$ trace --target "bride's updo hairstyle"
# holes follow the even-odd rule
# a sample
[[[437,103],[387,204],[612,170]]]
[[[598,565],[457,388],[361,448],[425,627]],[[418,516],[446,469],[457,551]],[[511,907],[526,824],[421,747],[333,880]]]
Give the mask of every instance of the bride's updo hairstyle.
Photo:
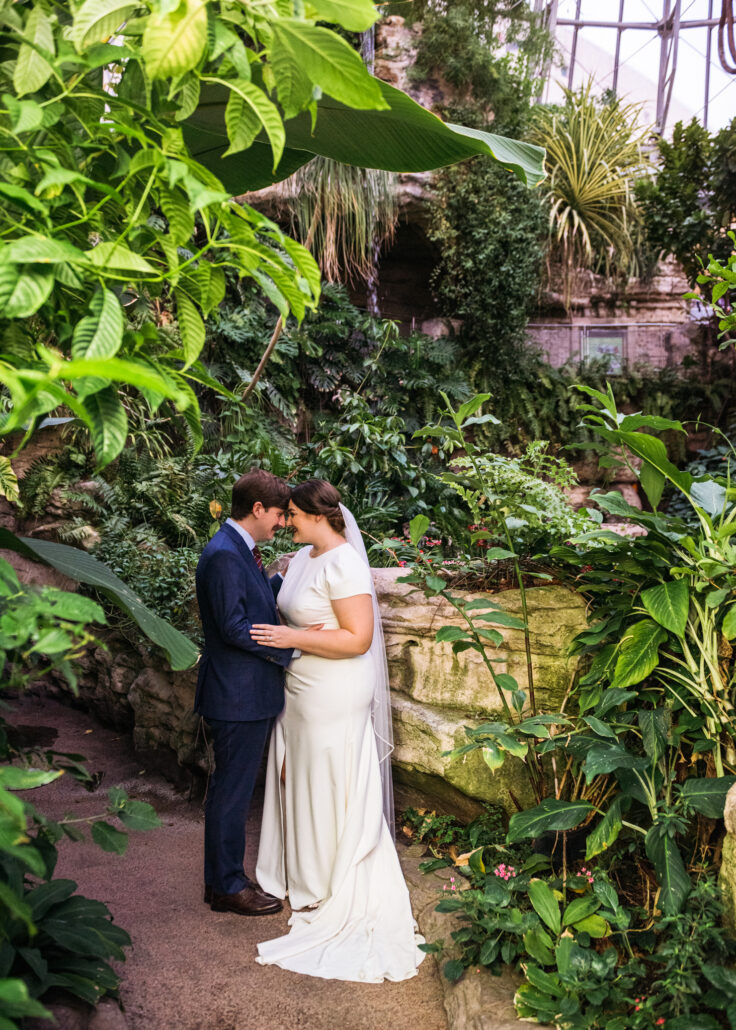
[[[314,515],[324,515],[331,528],[339,533],[343,533],[345,529],[345,522],[340,508],[341,496],[338,490],[330,483],[321,479],[313,478],[305,481],[294,487],[291,492],[291,500],[303,512]]]

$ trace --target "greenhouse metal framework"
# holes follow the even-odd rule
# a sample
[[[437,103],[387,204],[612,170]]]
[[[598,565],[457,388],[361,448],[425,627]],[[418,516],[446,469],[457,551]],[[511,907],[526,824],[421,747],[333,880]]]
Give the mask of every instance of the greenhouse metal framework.
[[[568,68],[568,88],[572,88],[575,73],[579,33],[586,28],[612,29],[616,32],[612,87],[616,92],[621,61],[621,44],[623,33],[632,31],[659,35],[660,39],[656,102],[656,130],[663,134],[666,124],[678,61],[679,42],[686,32],[695,29],[707,29],[703,89],[703,123],[707,128],[711,86],[711,63],[714,46],[721,66],[728,75],[736,75],[736,0],[707,0],[707,16],[698,18],[687,16],[692,4],[688,4],[683,12],[683,0],[661,0],[661,15],[655,20],[626,20],[627,0],[618,0],[618,17],[610,19],[581,17],[582,0],[576,0],[575,15],[571,18],[559,16],[560,0],[535,0],[535,10],[543,16],[549,32],[554,38],[559,28],[572,29],[572,39]],[[651,0],[649,10],[655,9],[659,0]],[[610,0],[605,6],[612,10],[614,0]]]

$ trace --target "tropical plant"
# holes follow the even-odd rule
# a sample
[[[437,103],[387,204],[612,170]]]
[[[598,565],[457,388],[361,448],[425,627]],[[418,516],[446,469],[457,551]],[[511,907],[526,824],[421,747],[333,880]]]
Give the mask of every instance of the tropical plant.
[[[88,0],[70,19],[40,1],[24,12],[6,1],[2,9],[8,33],[3,70],[5,141],[3,163],[2,331],[7,355],[0,378],[14,402],[2,425],[4,434],[28,424],[31,433],[37,419],[63,403],[88,426],[102,465],[123,447],[128,422],[114,383],[126,383],[142,391],[154,411],[167,399],[187,416],[196,443],[199,437],[197,409],[191,383],[204,381],[197,359],[204,342],[203,316],[216,308],[224,293],[224,269],[257,280],[284,317],[292,312],[300,319],[317,301],[320,274],[311,256],[262,215],[229,199],[259,178],[257,134],[263,129],[268,139],[267,166],[285,176],[309,158],[288,146],[299,134],[297,114],[322,122],[310,146],[318,150],[325,135],[353,154],[332,154],[355,163],[400,166],[408,140],[376,146],[376,131],[341,130],[337,142],[323,122],[312,90],[324,91],[323,110],[338,101],[370,125],[381,109],[416,126],[412,161],[440,161],[492,150],[490,137],[469,136],[442,125],[402,94],[380,86],[345,40],[316,22],[328,14],[349,29],[367,28],[378,15],[370,0],[312,6],[307,18],[301,5],[282,9],[249,1],[234,14],[213,1],[184,0],[174,9],[149,10],[117,0]],[[175,343],[151,321],[134,331],[126,328],[125,306],[172,296],[181,339]],[[540,179],[538,151],[500,139],[494,144],[503,160],[537,160],[536,180]],[[210,122],[221,98],[227,133],[221,149]],[[432,157],[441,138],[450,146],[443,156]],[[235,188],[224,184],[206,165],[213,164]],[[252,159],[244,163],[238,155],[250,147]],[[27,156],[18,164],[15,156],[18,145]]]
[[[532,137],[547,147],[546,167],[549,175],[546,191],[549,207],[550,264],[555,261],[562,269],[564,304],[570,306],[575,272],[579,269],[591,268],[606,273],[629,274],[634,250],[634,227],[638,217],[633,188],[645,169],[644,144],[648,130],[640,125],[640,106],[609,97],[602,101],[593,96],[592,80],[578,91],[565,90],[561,107],[539,108]]]
[[[81,763],[83,756],[48,752],[44,755],[13,747],[4,720],[0,720],[0,761],[0,805],[0,1024],[13,1030],[22,1016],[49,1016],[37,1000],[53,987],[63,988],[94,1005],[106,991],[116,991],[119,978],[105,960],[125,958],[123,948],[130,943],[127,933],[114,925],[106,905],[78,896],[73,881],[52,879],[57,857],[56,843],[63,837],[79,841],[83,824],[90,824],[92,839],[105,850],[123,854],[127,845],[127,830],[145,830],[161,824],[149,804],[129,799],[124,789],[112,788],[102,813],[80,819],[67,816],[57,822],[49,819],[25,799],[25,791],[53,782],[65,771],[91,786],[92,778]],[[55,670],[64,676],[73,692],[77,689],[74,662],[95,639],[92,631],[106,621],[100,606],[90,599],[54,588],[22,586],[12,566],[0,559],[0,669],[3,673],[3,686],[17,690]]]
[[[712,305],[714,314],[718,321],[718,327],[721,331],[719,349],[723,350],[736,345],[736,314],[732,299],[736,294],[736,252],[732,251],[724,261],[719,261],[710,254],[707,266],[702,266],[697,276],[697,282],[700,287],[705,287],[704,293]],[[727,235],[732,245],[736,248],[736,234],[730,230]],[[685,294],[685,298],[694,299],[700,297],[700,291]]]
[[[736,120],[713,136],[694,118],[686,125],[679,121],[674,127],[671,141],[661,136],[656,139],[657,159],[650,169],[650,174],[640,180],[636,187],[637,202],[642,214],[645,243],[658,257],[673,255],[684,268],[693,286],[710,254],[723,262],[731,249],[725,232],[731,225],[735,214],[732,161]]]
[[[326,279],[331,282],[370,282],[375,273],[376,260],[382,247],[393,240],[398,210],[394,176],[384,170],[359,168],[318,156],[274,190],[274,200],[280,215],[288,218],[292,232],[309,248],[317,260]]]

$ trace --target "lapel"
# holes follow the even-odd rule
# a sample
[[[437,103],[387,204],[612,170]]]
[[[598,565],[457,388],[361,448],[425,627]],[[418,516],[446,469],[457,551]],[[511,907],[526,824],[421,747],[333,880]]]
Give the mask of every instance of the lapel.
[[[225,532],[229,539],[234,542],[245,563],[248,570],[259,586],[263,594],[267,598],[270,608],[275,611],[275,602],[272,590],[265,571],[261,573],[250,549],[237,531],[225,523],[220,531]]]

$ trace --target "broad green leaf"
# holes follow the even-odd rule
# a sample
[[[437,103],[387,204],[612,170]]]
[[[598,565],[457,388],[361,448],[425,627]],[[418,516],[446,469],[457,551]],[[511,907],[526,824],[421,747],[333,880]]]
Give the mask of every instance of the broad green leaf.
[[[535,959],[543,965],[550,965],[554,960],[553,941],[546,931],[539,929],[533,929],[528,931],[523,937],[524,944],[528,953]]]
[[[33,264],[56,264],[68,262],[79,262],[84,260],[84,253],[73,245],[65,241],[46,237],[28,235],[20,238],[10,243],[4,253],[5,258],[18,264],[28,263]]]
[[[15,206],[23,210],[40,215],[45,221],[48,217],[48,207],[44,204],[35,196],[23,187],[10,183],[0,183],[0,198],[8,201]]]
[[[142,54],[148,75],[153,79],[181,76],[196,67],[205,49],[207,41],[207,0],[181,0],[175,8],[166,7],[149,15],[146,20],[146,25],[142,40]]]
[[[470,639],[468,632],[459,627],[449,625],[440,628],[435,635],[436,642],[451,642],[461,640],[466,640]]]
[[[127,0],[86,0],[73,18],[72,40],[78,51],[97,43],[105,42],[110,39],[126,20],[138,7],[138,3],[131,3]]]
[[[603,818],[588,836],[586,840],[586,862],[590,860],[610,847],[616,840],[622,827],[621,808],[621,799],[617,797],[611,804]]]
[[[643,462],[639,474],[639,479],[642,487],[653,509],[657,509],[661,500],[665,484],[665,478],[662,473],[648,462]]]
[[[526,838],[535,838],[545,832],[572,829],[585,819],[594,808],[590,803],[582,801],[566,801],[548,798],[534,808],[511,815],[507,840],[510,845]]]
[[[80,320],[74,331],[71,350],[73,358],[103,359],[113,357],[121,347],[124,327],[124,314],[117,297],[109,290],[100,287],[95,293],[90,303],[89,315]]]
[[[7,911],[10,915],[10,919],[17,919],[22,921],[30,934],[34,934],[36,929],[33,923],[30,909],[26,902],[6,883],[0,880],[0,909],[4,906]],[[7,918],[5,912],[3,918]]]
[[[665,754],[671,733],[672,715],[669,708],[661,707],[653,709],[644,709],[639,711],[637,717],[638,723],[642,733],[642,741],[646,753],[652,763],[657,762]]]
[[[641,595],[642,603],[653,619],[662,626],[679,637],[684,637],[689,609],[689,588],[687,582],[684,578],[667,582],[644,590]]]
[[[184,368],[188,368],[198,357],[204,345],[205,339],[205,328],[201,317],[194,304],[188,296],[179,289],[175,293],[177,315],[185,361]]]
[[[676,841],[666,833],[662,834],[662,827],[656,823],[647,833],[645,845],[647,855],[654,866],[661,889],[659,897],[659,906],[665,915],[676,915],[681,909],[691,890],[691,882],[686,870]]]
[[[545,924],[556,936],[560,934],[561,924],[561,919],[559,903],[551,889],[543,880],[534,879],[529,883],[528,895],[534,909]]]
[[[52,25],[42,7],[32,6],[24,28],[23,37],[30,42],[23,42],[19,49],[13,76],[13,83],[18,96],[36,92],[42,88],[52,74],[52,67],[39,52],[39,48],[52,54],[56,53]]]
[[[695,503],[705,510],[707,514],[714,517],[720,515],[726,505],[727,495],[726,488],[712,479],[708,479],[702,482],[693,482],[690,493]]]
[[[723,620],[721,629],[724,636],[730,640],[736,637],[736,604],[733,604],[728,610]]]
[[[27,895],[27,900],[34,920],[39,920],[54,906],[68,899],[77,890],[77,884],[72,880],[56,878],[52,880],[34,887]]]
[[[127,848],[128,840],[128,834],[118,830],[107,822],[102,821],[93,823],[91,832],[93,840],[105,851],[116,853],[120,855],[124,854]]]
[[[598,939],[608,936],[610,933],[610,926],[601,916],[596,913],[580,921],[575,924],[575,930],[579,933],[587,933],[591,937]]]
[[[371,76],[359,55],[344,39],[327,29],[307,24],[300,20],[287,18],[272,21],[273,41],[270,55],[279,98],[287,119],[297,115],[311,100],[315,85],[325,93],[351,108],[379,110],[388,106],[375,79]]]
[[[189,242],[194,230],[194,216],[189,207],[189,203],[179,189],[167,189],[162,187],[159,194],[161,208],[169,224],[169,232],[176,245],[183,246]],[[211,267],[208,262],[203,262],[201,266]]]
[[[146,259],[116,241],[105,241],[98,244],[83,255],[84,260],[92,266],[103,271],[107,270],[143,273],[154,273],[155,270]]]
[[[645,619],[629,627],[626,631],[623,639],[619,656],[616,663],[614,677],[612,683],[614,687],[621,688],[633,685],[640,682],[650,674],[658,664],[659,658],[658,649],[666,639],[667,635],[664,629],[653,621]]]
[[[645,768],[649,763],[646,757],[633,755],[622,744],[597,742],[587,751],[583,767],[588,785],[598,775],[604,775],[619,769],[634,769]]]
[[[225,153],[226,157],[250,147],[263,126],[270,141],[273,152],[273,168],[277,167],[282,156],[285,142],[285,130],[279,111],[262,90],[251,82],[241,79],[228,82],[231,91],[225,113],[226,126],[231,145]]]
[[[172,669],[181,670],[189,668],[196,662],[198,655],[197,649],[189,639],[164,620],[151,612],[123,581],[101,562],[81,549],[36,538],[20,538],[0,527],[0,548],[10,549],[32,559],[43,561],[75,581],[94,587],[135,621],[146,636],[161,647],[167,653]]]
[[[61,771],[28,769],[10,765],[2,765],[0,769],[0,787],[9,790],[22,790],[33,789],[47,784],[57,779],[62,775]]]
[[[224,109],[229,95],[220,86],[210,86],[203,90],[200,105],[183,125],[185,138],[194,157],[214,173],[233,196],[264,187],[287,177],[310,160],[316,154],[359,167],[379,168],[398,172],[423,171],[452,164],[478,154],[489,156],[509,170],[528,186],[537,186],[544,178],[544,151],[539,147],[495,135],[446,124],[401,91],[380,80],[375,80],[387,106],[384,110],[354,111],[325,95],[318,101],[316,126],[307,112],[286,122],[286,150],[275,174],[272,169],[272,155],[269,141],[260,137],[248,151],[247,162],[237,155],[223,160],[222,155],[229,145],[224,123]]]
[[[84,398],[81,402],[89,428],[99,468],[105,467],[119,454],[125,444],[128,428],[127,414],[120,400],[117,387],[111,385]]]
[[[314,9],[320,20],[336,24],[352,32],[363,32],[370,28],[377,20],[379,13],[371,0],[309,0],[310,6]]]
[[[691,777],[685,780],[681,787],[681,794],[691,808],[709,818],[718,819],[723,817],[726,798],[729,790],[736,781],[736,775],[711,778]]]
[[[36,313],[49,297],[54,286],[54,276],[52,270],[30,268],[26,266],[20,270],[20,274],[14,283],[11,292],[5,301],[2,313],[5,318],[27,318]]]
[[[589,894],[582,897],[578,897],[572,900],[564,910],[562,920],[563,926],[569,926],[577,924],[598,910],[601,906],[601,901],[593,894]]]
[[[417,546],[419,542],[425,534],[430,525],[430,521],[428,517],[422,514],[417,514],[410,522],[409,526],[410,540],[413,545]]]
[[[588,725],[597,735],[610,739],[616,740],[618,739],[616,733],[603,721],[593,716],[587,716],[583,719]]]
[[[2,978],[0,982],[0,1009],[10,1017],[14,1017],[13,1020],[0,1015],[0,1030],[16,1030],[17,1025],[14,1020],[26,1017],[54,1021],[56,1017],[40,1003],[29,995],[27,984],[22,980],[14,978]]]
[[[147,803],[129,799],[121,810],[117,812],[118,817],[128,830],[147,831],[160,827],[162,823],[152,806]]]
[[[492,772],[496,771],[503,766],[505,758],[504,753],[499,749],[495,743],[489,741],[482,747],[482,757]]]

